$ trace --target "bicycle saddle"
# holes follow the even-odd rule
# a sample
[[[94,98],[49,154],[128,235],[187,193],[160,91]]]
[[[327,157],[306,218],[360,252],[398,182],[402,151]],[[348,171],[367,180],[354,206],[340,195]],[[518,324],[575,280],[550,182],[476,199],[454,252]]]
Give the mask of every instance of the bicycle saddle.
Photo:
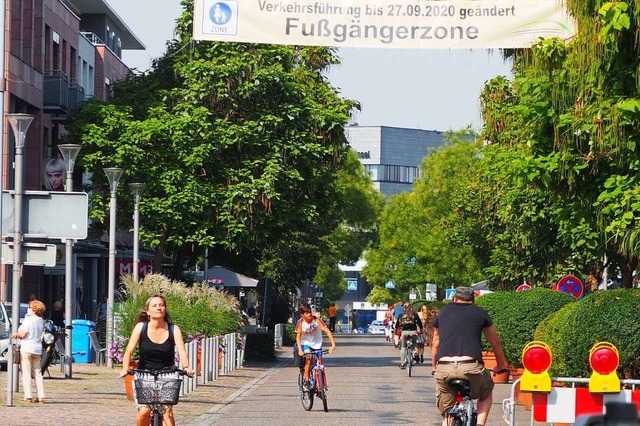
[[[450,381],[449,381],[448,385],[458,391],[462,394],[469,394],[470,392],[470,383],[468,380],[462,379],[454,379]]]

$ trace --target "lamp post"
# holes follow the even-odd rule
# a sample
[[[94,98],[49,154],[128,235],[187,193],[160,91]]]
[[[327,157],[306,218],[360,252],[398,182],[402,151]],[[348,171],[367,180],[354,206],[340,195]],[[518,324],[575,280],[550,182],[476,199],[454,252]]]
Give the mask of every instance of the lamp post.
[[[107,329],[106,344],[108,352],[113,342],[114,334],[114,316],[115,278],[116,233],[116,195],[119,180],[123,172],[122,168],[103,168],[104,171],[109,181],[110,191],[110,221],[109,242],[108,285],[107,318]],[[113,368],[113,360],[108,356],[107,364],[109,368]]]
[[[34,117],[35,116],[28,114],[15,113],[7,115],[9,123],[12,129],[15,141],[15,156],[14,191],[15,195],[14,206],[14,219],[13,254],[14,258],[12,272],[12,335],[18,332],[20,313],[20,295],[22,276],[22,262],[21,255],[23,239],[22,225],[24,180],[23,165],[23,152],[25,144],[26,133]],[[18,364],[13,363],[13,351],[9,350],[8,368],[7,401],[7,405],[13,405],[13,390],[17,391],[18,381]],[[11,367],[11,373],[8,372]]]
[[[134,222],[134,230],[133,253],[133,280],[137,283],[139,279],[139,207],[140,199],[141,195],[144,190],[145,184],[143,183],[129,183],[129,187],[133,194],[134,198],[134,214],[133,218]]]
[[[65,242],[65,314],[66,324],[65,343],[65,378],[72,378],[72,326],[73,308],[75,301],[73,293],[73,239],[67,238]],[[62,144],[58,146],[65,163],[66,178],[65,185],[65,192],[73,192],[73,172],[75,164],[75,160],[81,148],[81,145],[75,144]]]

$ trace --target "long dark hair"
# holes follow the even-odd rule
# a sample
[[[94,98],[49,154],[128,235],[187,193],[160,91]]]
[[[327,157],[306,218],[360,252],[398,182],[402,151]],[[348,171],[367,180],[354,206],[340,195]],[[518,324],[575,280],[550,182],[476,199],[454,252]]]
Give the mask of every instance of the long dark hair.
[[[170,322],[170,316],[168,311],[166,298],[160,294],[154,294],[149,297],[145,302],[141,311],[139,312],[137,322],[149,322],[149,317],[146,311],[149,307],[151,299],[156,298],[160,298],[165,305],[165,312],[164,321],[168,323]]]

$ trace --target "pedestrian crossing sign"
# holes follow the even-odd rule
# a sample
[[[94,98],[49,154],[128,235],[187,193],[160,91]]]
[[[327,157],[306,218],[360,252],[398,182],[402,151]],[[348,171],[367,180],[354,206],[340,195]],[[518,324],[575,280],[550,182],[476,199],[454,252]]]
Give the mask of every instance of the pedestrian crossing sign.
[[[356,291],[357,289],[357,280],[353,279],[354,280],[349,279],[351,280],[347,280],[347,290],[350,291]]]

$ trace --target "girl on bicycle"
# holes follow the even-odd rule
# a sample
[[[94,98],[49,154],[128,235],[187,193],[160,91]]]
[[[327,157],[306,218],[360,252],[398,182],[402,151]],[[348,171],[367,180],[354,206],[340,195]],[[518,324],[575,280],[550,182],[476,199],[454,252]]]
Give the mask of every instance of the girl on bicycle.
[[[323,338],[322,334],[323,330],[327,335],[331,343],[330,353],[334,352],[336,347],[333,335],[329,329],[322,320],[314,315],[311,308],[306,302],[300,305],[299,311],[302,317],[298,322],[296,326],[296,339],[298,350],[298,354],[301,358],[306,353],[313,351],[321,351]],[[311,363],[311,358],[306,358],[304,369],[304,384],[303,386],[305,391],[309,391],[309,375]],[[318,360],[321,364],[321,359]]]
[[[166,368],[171,368],[175,366],[175,349],[177,348],[180,360],[183,360],[184,370],[188,375],[192,375],[194,371],[189,368],[186,349],[183,337],[179,327],[171,323],[164,296],[157,294],[148,298],[138,316],[138,321],[133,330],[124,354],[121,378],[127,374],[132,354],[139,343],[139,360],[138,369],[159,370]],[[138,405],[138,411],[135,424],[142,426],[149,424],[150,408],[146,405]],[[166,425],[176,426],[171,405],[167,406],[164,418]]]

